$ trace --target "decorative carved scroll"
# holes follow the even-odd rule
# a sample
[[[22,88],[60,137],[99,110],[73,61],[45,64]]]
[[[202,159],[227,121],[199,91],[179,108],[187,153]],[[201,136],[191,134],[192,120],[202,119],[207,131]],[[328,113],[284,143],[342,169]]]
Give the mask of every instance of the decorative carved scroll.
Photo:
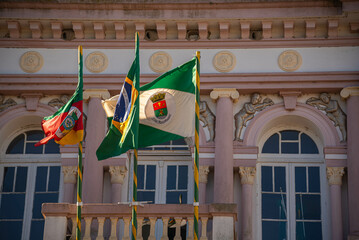
[[[235,116],[235,128],[236,126],[235,135],[235,140],[239,141],[241,136],[241,134],[243,127],[247,126],[247,122],[254,118],[255,113],[261,111],[267,107],[272,105],[275,103],[269,98],[265,98],[262,103],[261,101],[262,99],[259,93],[254,93],[251,98],[251,102],[249,102],[245,103],[243,107]]]
[[[214,141],[215,135],[214,129],[215,127],[215,116],[208,106],[206,101],[200,101],[200,119],[198,119],[204,123],[203,127],[207,127],[209,132],[210,136],[209,140],[206,142]]]
[[[321,93],[318,99],[314,97],[310,98],[306,101],[307,104],[317,108],[319,110],[325,111],[328,118],[333,122],[335,127],[337,127],[338,126],[342,134],[342,141],[346,141],[347,134],[346,129],[346,115],[339,105],[338,101],[334,100],[331,100],[331,96],[327,93]]]

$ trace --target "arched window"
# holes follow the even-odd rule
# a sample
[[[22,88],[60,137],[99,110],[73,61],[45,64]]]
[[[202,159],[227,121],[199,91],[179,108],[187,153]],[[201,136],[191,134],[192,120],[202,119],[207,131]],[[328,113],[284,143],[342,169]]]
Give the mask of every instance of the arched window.
[[[19,134],[13,139],[7,147],[5,156],[0,160],[0,239],[23,239],[21,240],[43,239],[44,219],[41,213],[41,207],[44,202],[58,202],[60,197],[61,179],[61,161],[59,153],[59,146],[52,140],[48,144],[36,147],[33,145],[44,137],[44,133],[39,130],[30,130]]]
[[[266,141],[262,149],[262,153],[283,154],[319,154],[317,146],[313,140],[305,133],[294,130],[285,130],[274,134],[270,137]]]
[[[325,208],[326,204],[323,196],[325,177],[325,168],[316,143],[309,135],[303,132],[295,130],[284,130],[275,133],[265,140],[261,152],[262,159],[259,159],[258,169],[258,173],[260,177],[259,189],[260,221],[261,235],[263,240],[280,239],[327,239],[326,222],[326,217],[327,212]]]
[[[58,154],[59,152],[59,145],[54,142],[54,140],[50,140],[46,145],[43,145],[36,147],[33,145],[36,143],[43,138],[44,138],[44,134],[42,131],[36,130],[31,130],[33,131],[28,131],[23,133],[19,135],[11,142],[6,151],[6,154]]]

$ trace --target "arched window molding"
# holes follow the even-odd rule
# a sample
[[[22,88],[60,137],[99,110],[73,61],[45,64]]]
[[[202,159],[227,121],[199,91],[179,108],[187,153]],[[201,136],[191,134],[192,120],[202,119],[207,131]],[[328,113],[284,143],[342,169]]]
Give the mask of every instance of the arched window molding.
[[[314,108],[305,104],[297,103],[296,109],[292,111],[286,111],[283,104],[277,104],[257,114],[246,129],[243,140],[245,146],[258,146],[261,140],[265,139],[265,136],[269,135],[268,131],[271,131],[272,128],[293,129],[297,127],[297,129],[301,131],[306,130],[305,132],[313,138],[313,140],[319,139],[323,144],[317,148],[321,148],[327,146],[337,146],[341,145],[338,131],[330,121],[325,114]],[[298,125],[302,127],[298,129]]]

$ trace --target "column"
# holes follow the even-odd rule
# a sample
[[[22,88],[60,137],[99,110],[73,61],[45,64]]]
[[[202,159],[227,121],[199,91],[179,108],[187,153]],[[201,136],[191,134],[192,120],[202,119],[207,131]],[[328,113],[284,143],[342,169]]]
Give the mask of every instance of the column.
[[[200,204],[205,204],[206,200],[206,187],[208,180],[209,166],[199,166],[199,200]]]
[[[342,215],[341,190],[342,180],[342,178],[343,174],[344,176],[344,167],[327,167],[327,174],[328,182],[330,186],[331,218],[331,224],[332,240],[339,240],[343,239]]]
[[[241,221],[242,227],[241,239],[244,240],[251,240],[252,238],[252,201],[253,203],[252,194],[252,190],[254,182],[256,172],[256,168],[254,167],[240,167],[239,172],[241,180],[242,188],[242,192],[241,197],[242,201],[241,205],[242,215]]]
[[[101,100],[103,99],[107,99],[111,96],[108,91],[103,89],[89,89],[83,92],[83,96],[84,100],[87,100],[88,104],[87,114],[86,131],[86,136],[85,140],[86,142],[85,157],[83,162],[84,166],[83,173],[83,203],[102,203],[103,187],[103,168],[102,163],[98,161],[96,155],[96,151],[98,147],[102,141],[105,135],[105,128],[107,123],[105,113],[102,107]]]
[[[348,186],[349,229],[349,240],[350,236],[354,236],[359,237],[359,209],[358,205],[359,193],[359,150],[358,146],[359,138],[359,126],[358,128],[359,120],[359,86],[355,86],[349,87],[343,89],[340,94],[342,97],[347,99],[346,104],[347,102],[347,164]]]
[[[215,151],[214,174],[214,203],[233,203],[233,101],[238,100],[239,94],[236,89],[222,88],[220,89],[215,89],[210,93],[210,97],[217,102],[216,111],[216,128]]]
[[[64,189],[63,202],[68,203],[73,203],[75,198],[74,199],[74,194],[75,188],[77,181],[76,176],[77,178],[77,166],[62,166],[62,170],[64,177],[63,179],[64,183]]]
[[[121,195],[122,185],[127,172],[126,166],[110,166],[109,168],[109,172],[111,176],[111,185],[112,183],[111,190],[111,197],[112,203],[116,203],[121,202]]]

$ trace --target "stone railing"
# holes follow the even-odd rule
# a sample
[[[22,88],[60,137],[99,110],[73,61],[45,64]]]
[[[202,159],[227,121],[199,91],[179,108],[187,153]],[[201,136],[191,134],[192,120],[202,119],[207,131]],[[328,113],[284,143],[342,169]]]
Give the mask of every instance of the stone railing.
[[[184,239],[193,239],[193,226],[194,218],[192,205],[166,204],[148,204],[138,208],[137,213],[138,228],[137,235],[137,239],[147,239],[151,240],[158,239],[164,240],[171,239],[177,240]],[[114,240],[120,239],[125,240],[129,240],[131,235],[130,229],[131,219],[131,209],[128,205],[120,204],[84,204],[82,208],[82,235],[84,240],[88,240],[92,239],[101,240],[105,239]],[[199,235],[201,240],[212,239],[233,239],[235,235],[234,230],[234,223],[236,220],[236,204],[207,204],[199,206],[199,227],[200,231]],[[71,235],[70,239],[75,239],[75,227],[76,211],[76,205],[63,203],[45,203],[42,207],[42,212],[45,219],[44,240],[62,240]],[[210,224],[207,227],[208,220]]]

